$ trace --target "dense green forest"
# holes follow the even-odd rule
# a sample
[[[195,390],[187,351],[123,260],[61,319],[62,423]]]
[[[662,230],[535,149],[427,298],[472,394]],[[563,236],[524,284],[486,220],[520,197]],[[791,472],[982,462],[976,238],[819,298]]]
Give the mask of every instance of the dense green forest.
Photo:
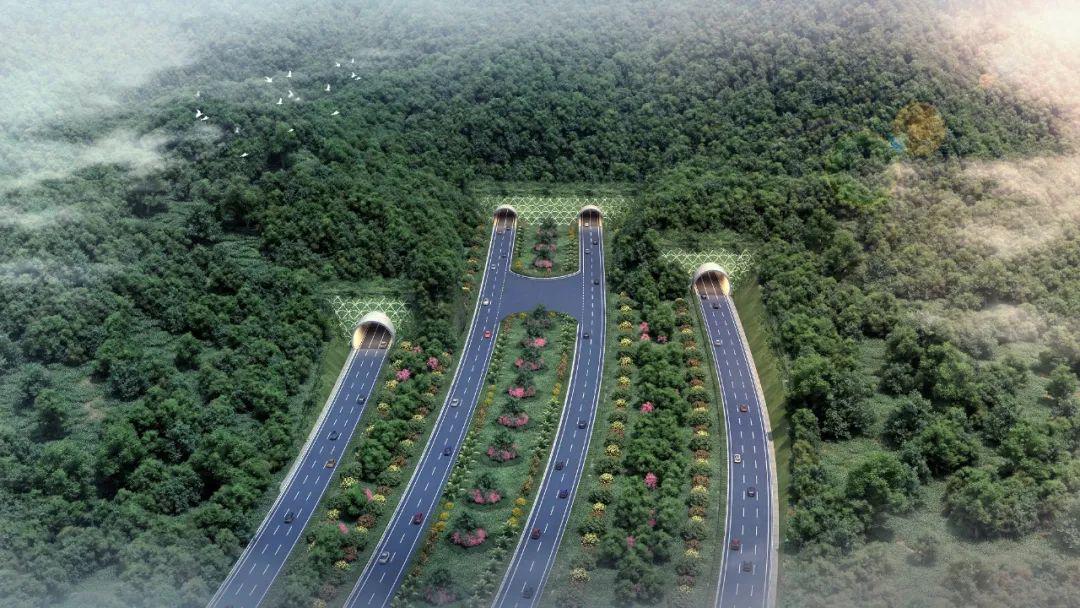
[[[322,301],[327,284],[392,279],[405,283],[420,344],[454,349],[465,244],[484,212],[470,189],[475,181],[628,182],[637,190],[640,210],[621,226],[613,242],[612,286],[631,295],[650,323],[686,291],[685,277],[656,255],[670,235],[721,235],[733,246],[753,248],[778,351],[786,360],[794,452],[785,544],[785,605],[887,605],[904,591],[895,563],[874,548],[887,544],[898,517],[939,506],[949,525],[913,549],[917,563],[938,565],[942,601],[1075,606],[1080,565],[1062,553],[1080,551],[1080,438],[1075,376],[1080,369],[1080,236],[1070,231],[1005,263],[955,239],[943,219],[920,211],[948,191],[959,209],[993,198],[993,187],[963,175],[965,162],[1067,150],[1055,109],[978,85],[983,67],[934,15],[943,5],[932,0],[732,2],[555,1],[542,7],[501,0],[475,3],[327,3],[288,23],[252,25],[248,41],[207,44],[184,66],[167,68],[127,94],[122,110],[107,117],[60,117],[32,134],[46,143],[94,142],[122,132],[161,140],[156,165],[88,164],[65,176],[1,188],[0,257],[0,604],[16,606],[202,606],[231,566],[306,430],[299,420],[315,406],[311,374],[336,328]],[[1052,550],[996,578],[993,563],[936,554],[937,543],[1027,539],[1052,535]],[[1031,307],[1048,326],[1019,350],[960,314],[1002,305]],[[837,467],[837,451],[856,442],[865,448],[854,461]],[[909,172],[906,189],[897,190],[896,166]],[[933,135],[908,126],[925,116]]]

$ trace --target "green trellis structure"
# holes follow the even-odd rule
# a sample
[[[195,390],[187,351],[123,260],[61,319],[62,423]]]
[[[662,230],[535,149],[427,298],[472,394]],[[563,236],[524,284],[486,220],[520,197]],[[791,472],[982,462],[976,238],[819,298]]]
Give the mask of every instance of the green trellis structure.
[[[688,251],[676,249],[671,249],[661,253],[661,259],[675,263],[688,274],[692,274],[702,264],[712,262],[718,264],[728,272],[732,286],[752,268],[752,255],[746,250],[740,253],[721,249],[706,251]]]
[[[491,212],[501,205],[511,205],[525,222],[534,223],[549,217],[558,223],[568,223],[574,221],[582,207],[590,204],[599,208],[606,219],[614,219],[627,210],[630,200],[621,196],[587,197],[492,196],[482,198],[484,206]]]
[[[355,326],[364,315],[377,310],[387,315],[393,323],[398,333],[408,324],[411,315],[404,300],[386,296],[358,297],[352,298],[333,295],[326,299],[337,318],[342,335],[347,338],[351,338]]]

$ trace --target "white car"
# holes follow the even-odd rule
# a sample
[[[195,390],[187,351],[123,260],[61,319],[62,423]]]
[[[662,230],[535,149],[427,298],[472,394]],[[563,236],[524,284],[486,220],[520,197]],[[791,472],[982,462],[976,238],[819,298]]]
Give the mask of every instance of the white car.
[[[482,304],[483,306],[487,306],[490,305],[490,299],[485,298],[484,300],[483,298]]]
[[[450,402],[450,406],[453,407],[457,407],[460,405],[461,399],[459,398],[453,398]]]
[[[589,221],[585,221],[583,226],[587,228],[590,227],[590,223]]]
[[[735,453],[733,458],[734,462],[734,463],[738,464],[742,462],[741,454],[737,453]]]
[[[387,564],[390,560],[390,552],[384,552],[379,555],[378,560],[378,564]]]

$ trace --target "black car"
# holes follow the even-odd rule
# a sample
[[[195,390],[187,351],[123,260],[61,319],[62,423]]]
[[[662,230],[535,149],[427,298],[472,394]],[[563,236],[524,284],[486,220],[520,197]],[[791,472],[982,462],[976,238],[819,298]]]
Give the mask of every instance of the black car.
[[[594,285],[600,285],[600,279],[594,279],[593,282]]]
[[[584,332],[583,334],[583,338],[586,339],[590,339],[590,333],[588,332]]]
[[[442,452],[444,456],[450,456],[452,453],[452,449],[450,446],[446,446],[445,448],[444,446],[443,452]]]
[[[592,245],[598,245],[599,242],[598,239],[593,239],[592,243],[594,244]]]
[[[527,585],[522,592],[522,597],[525,599],[529,599],[533,598],[535,592],[535,588],[531,585]]]
[[[334,430],[334,431],[329,432],[328,439],[332,441],[336,440],[340,437],[340,433],[338,431]]]
[[[706,300],[708,298],[707,294],[701,292],[700,297],[702,300]]]
[[[748,497],[752,498],[756,497],[756,488],[754,487],[749,487],[746,492],[747,496]]]
[[[565,499],[567,498],[569,493],[567,489],[563,488],[565,489],[560,489],[558,493],[558,498],[561,499]]]
[[[295,513],[289,510],[284,517],[284,523],[289,524],[293,523],[296,517]]]
[[[580,429],[585,429],[587,426],[587,421],[584,419],[579,419],[577,423],[577,428]]]
[[[741,571],[745,573],[749,573],[753,572],[753,563],[749,561],[743,561],[741,564]]]
[[[560,471],[564,469],[566,464],[564,460],[560,460],[555,463],[555,470]]]
[[[712,308],[715,309],[719,309],[720,307],[718,302],[713,302],[712,304]]]

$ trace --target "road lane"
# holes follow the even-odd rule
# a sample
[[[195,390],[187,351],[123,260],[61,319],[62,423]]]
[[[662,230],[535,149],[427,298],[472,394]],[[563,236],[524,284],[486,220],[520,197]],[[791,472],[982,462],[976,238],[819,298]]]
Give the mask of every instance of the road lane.
[[[391,340],[390,332],[378,328],[368,332],[360,346],[352,350],[330,400],[330,408],[308,450],[299,456],[301,460],[294,475],[283,488],[258,529],[226,578],[209,602],[210,607],[254,608],[261,603],[314,512],[337,467],[326,467],[329,459],[340,459],[350,440],[377,383]]]
[[[583,471],[598,404],[606,337],[606,290],[604,266],[602,222],[598,214],[579,217],[580,299],[576,348],[567,394],[554,445],[550,453],[544,475],[506,573],[495,596],[493,606],[532,607],[539,601],[567,523]],[[542,531],[539,539],[530,538],[534,528]],[[561,472],[554,467],[559,461],[565,465]],[[558,498],[561,490],[567,490],[566,498]]]
[[[723,413],[727,430],[728,458],[728,489],[723,555],[714,603],[717,608],[771,608],[775,595],[775,573],[774,518],[777,511],[775,507],[775,475],[772,468],[765,403],[758,389],[752,365],[731,296],[724,294],[717,278],[706,274],[695,285],[695,295],[699,301],[721,391]],[[733,462],[736,453],[742,462]],[[739,548],[731,548],[736,540]]]

